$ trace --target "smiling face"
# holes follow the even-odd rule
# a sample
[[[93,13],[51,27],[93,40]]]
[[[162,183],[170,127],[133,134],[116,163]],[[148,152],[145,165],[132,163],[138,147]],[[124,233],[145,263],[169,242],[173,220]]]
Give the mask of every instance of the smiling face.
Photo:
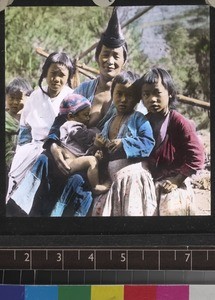
[[[56,63],[52,63],[49,68],[47,74],[46,80],[48,85],[48,93],[51,98],[56,97],[60,92],[67,82],[68,80],[69,75],[69,71],[67,67],[64,65]]]
[[[169,96],[170,96],[168,91],[163,85],[160,77],[159,76],[157,83],[153,83],[151,84],[145,83],[142,87],[142,99],[143,103],[149,112],[154,113],[158,113],[164,115],[166,115],[169,110]]]
[[[120,114],[127,114],[132,113],[138,101],[137,100],[135,97],[135,93],[134,89],[131,85],[131,83],[124,84],[118,83],[117,83],[114,88],[113,95],[113,101],[119,115]]]
[[[112,49],[107,47],[103,45],[101,51],[99,55],[98,62],[100,70],[100,73],[101,75],[109,80],[113,79],[114,77],[120,73],[124,64],[124,59],[123,48],[121,47]]]

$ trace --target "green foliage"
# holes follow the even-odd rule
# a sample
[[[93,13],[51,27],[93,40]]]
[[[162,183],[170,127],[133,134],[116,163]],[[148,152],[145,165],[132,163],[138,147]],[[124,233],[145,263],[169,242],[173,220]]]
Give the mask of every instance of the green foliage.
[[[135,23],[130,25],[128,30],[126,32],[125,36],[127,43],[129,46],[129,54],[128,61],[126,67],[128,69],[133,72],[139,74],[137,75],[142,76],[146,71],[146,70],[150,68],[151,64],[147,56],[144,52],[139,49],[141,49],[142,37],[142,31],[137,27]]]
[[[141,75],[153,65],[158,64],[169,70],[173,77],[179,92],[185,95],[202,100],[209,101],[210,90],[209,81],[209,71],[210,67],[209,52],[209,12],[207,6],[194,6],[173,16],[164,13],[162,21],[150,23],[144,22],[145,15],[129,24],[123,30],[129,49],[129,58],[125,68]],[[40,47],[49,53],[56,51],[64,51],[72,58],[78,58],[80,54],[86,50],[99,40],[101,33],[105,30],[108,21],[112,12],[112,8],[88,7],[55,7],[42,7],[10,7],[6,9],[5,18],[5,49],[6,83],[16,76],[22,76],[30,80],[33,86],[37,84],[45,58],[38,55],[35,51],[36,47]],[[165,44],[163,47],[168,49],[161,59],[154,59],[151,61],[144,51],[144,47],[142,38],[143,34],[145,24],[153,30],[154,26],[161,31],[159,33],[164,39]],[[120,7],[120,12],[121,24],[123,24],[132,16],[139,12],[144,7],[129,7],[129,13],[126,7]],[[92,51],[80,61],[92,67],[98,68],[94,58],[95,51]],[[153,22],[153,8],[150,12]],[[81,81],[87,79],[81,75]]]
[[[196,92],[196,86],[200,80],[200,77],[198,71],[198,66],[196,63],[195,52],[191,51],[192,47],[191,46],[192,40],[189,39],[189,34],[188,30],[184,27],[182,27],[180,23],[176,23],[170,28],[166,29],[166,40],[169,47],[169,52],[166,58],[162,62],[166,65],[168,69],[171,73],[174,79],[177,84],[178,93],[182,93],[188,96],[197,97]]]
[[[165,36],[169,51],[168,56],[161,60],[161,63],[164,64],[174,78],[178,92],[187,96],[209,102],[210,100],[210,53],[209,32],[203,25],[201,28],[195,27],[184,28],[179,22],[169,27],[165,28]],[[190,106],[188,110],[186,105],[180,105],[179,109],[181,113],[188,117],[190,119],[195,119],[196,124],[200,126],[201,122],[208,118],[208,114],[203,109]]]
[[[209,32],[208,28],[209,24],[208,14],[208,7],[200,6],[192,11],[187,11],[182,20],[179,20],[173,24],[165,26],[163,26],[163,30],[168,48],[169,48],[168,55],[160,61],[171,73],[177,85],[178,92],[191,97],[207,101],[209,101],[210,89],[209,83],[210,73],[209,75],[210,65],[210,55]]]
[[[198,71],[200,78],[200,82],[202,97],[202,99],[208,102],[210,101],[210,49],[210,43],[209,36],[206,32],[202,30],[198,30],[198,32],[194,32],[195,36],[198,37],[198,38],[195,45],[194,46],[194,52],[196,57],[196,61],[198,65]]]
[[[5,57],[6,63],[6,80],[7,82],[17,75],[22,76],[29,79],[36,86],[41,71],[41,67],[44,62],[44,58],[41,58],[35,51],[36,47],[40,47],[49,53],[56,51],[64,51],[72,58],[76,57],[83,51],[92,45],[92,42],[96,42],[99,39],[98,28],[102,30],[106,25],[111,13],[111,9],[104,10],[96,7],[89,7],[87,10],[83,7],[72,8],[62,7],[9,7],[6,11],[5,21],[6,53]],[[93,58],[92,53],[90,57],[86,57],[86,63]]]

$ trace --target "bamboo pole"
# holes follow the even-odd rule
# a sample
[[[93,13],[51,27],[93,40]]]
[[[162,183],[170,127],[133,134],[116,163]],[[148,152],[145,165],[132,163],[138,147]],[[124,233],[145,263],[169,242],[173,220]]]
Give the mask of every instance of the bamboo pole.
[[[82,68],[82,69],[90,72],[94,74],[99,75],[99,70],[98,70],[94,68],[90,67],[83,63],[76,63],[76,65],[78,68]]]
[[[80,73],[86,76],[91,79],[95,79],[97,77],[93,75],[89,72],[83,69],[79,68],[77,68],[79,72]]]
[[[89,68],[86,64],[77,62],[77,58],[75,61],[75,65],[76,67],[79,71],[79,72],[88,77],[92,79],[96,78],[91,73],[98,75],[99,75],[99,71],[97,69],[90,67]],[[39,47],[36,48],[36,53],[37,53],[42,56],[46,58],[47,58],[49,54],[41,48]]]
[[[197,106],[201,107],[205,109],[210,110],[210,103],[209,103],[205,101],[199,100],[197,99],[184,96],[184,95],[179,94],[177,95],[178,101],[179,101],[183,103]]]
[[[150,6],[150,7],[145,8],[142,10],[137,14],[126,22],[126,23],[121,26],[122,28],[122,29],[135,20],[153,8],[154,8],[154,6]],[[88,54],[93,50],[95,49],[98,44],[98,42],[95,43],[86,50],[79,55],[79,59],[81,59]]]
[[[76,88],[80,83],[79,72],[90,79],[94,79],[97,77],[92,74],[93,73],[98,75],[99,71],[93,68],[89,67],[84,64],[81,64],[77,62],[77,59],[75,59],[76,72],[71,80],[71,82],[72,88]],[[47,58],[49,55],[48,53],[41,48],[39,47],[36,48],[36,53],[37,53],[42,56]]]
[[[123,24],[122,25],[122,29],[131,23],[135,20],[142,16],[144,14],[151,10],[151,9],[155,7],[156,6],[150,6],[142,10],[133,17]]]
[[[98,42],[95,42],[93,45],[79,55],[79,59],[81,59],[93,50],[95,49],[98,44]]]
[[[74,90],[77,86],[81,85],[80,84],[80,78],[79,73],[80,73],[77,67],[75,70],[75,73],[71,79],[71,85]],[[75,59],[74,63],[76,64],[77,60]]]
[[[46,58],[50,55],[41,48],[42,47],[37,47],[36,49],[36,53]]]
[[[179,102],[191,105],[193,105],[204,108],[205,109],[210,110],[210,103],[204,101],[189,97],[179,94],[177,96]],[[93,68],[89,67],[84,64],[76,63],[76,66],[79,72],[85,76],[86,76],[91,79],[95,79],[97,77],[93,75],[90,73],[93,73],[97,75],[99,75],[99,71]],[[36,47],[36,52],[42,56],[47,57],[50,55],[41,48],[39,46],[37,49]],[[78,82],[78,78],[75,79],[73,83],[73,87],[75,88]],[[75,75],[78,77],[78,74]]]

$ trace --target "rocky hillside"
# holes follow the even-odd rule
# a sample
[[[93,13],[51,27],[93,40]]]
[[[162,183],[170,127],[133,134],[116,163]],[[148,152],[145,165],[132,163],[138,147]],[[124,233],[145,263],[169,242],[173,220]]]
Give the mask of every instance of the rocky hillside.
[[[205,158],[206,156],[205,164],[205,168],[202,170],[197,172],[197,174],[193,175],[192,178],[192,184],[196,198],[195,199],[198,211],[197,214],[200,215],[210,215],[211,211],[211,160],[210,139],[210,132],[207,130],[199,130],[198,133],[204,145],[205,151]]]

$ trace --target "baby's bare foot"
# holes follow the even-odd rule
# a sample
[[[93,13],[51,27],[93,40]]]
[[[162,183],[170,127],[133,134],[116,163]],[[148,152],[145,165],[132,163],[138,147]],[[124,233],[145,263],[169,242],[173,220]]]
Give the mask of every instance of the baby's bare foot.
[[[106,193],[110,188],[111,184],[110,183],[108,184],[100,184],[96,185],[93,189],[93,193],[94,195],[98,195]]]
[[[111,180],[107,180],[103,182],[102,185],[106,186],[109,190],[110,188],[112,183]]]

